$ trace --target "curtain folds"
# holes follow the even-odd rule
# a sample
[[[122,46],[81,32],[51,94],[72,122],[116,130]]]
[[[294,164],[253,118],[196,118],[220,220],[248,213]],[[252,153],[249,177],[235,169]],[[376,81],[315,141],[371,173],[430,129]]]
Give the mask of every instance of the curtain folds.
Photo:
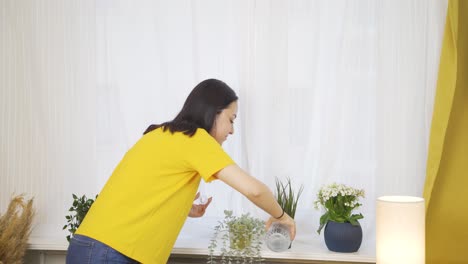
[[[321,213],[312,208],[316,193],[323,184],[338,182],[367,190],[361,210],[365,217],[362,222],[366,242],[374,240],[374,218],[375,198],[382,195],[421,195],[425,179],[428,142],[447,3],[440,0],[378,1],[240,0],[173,1],[159,0],[40,0],[0,0],[0,212],[4,209],[12,193],[25,193],[33,195],[38,208],[36,236],[52,234],[65,237],[61,228],[74,193],[94,196],[102,187],[123,155],[140,137],[149,124],[170,120],[177,114],[190,90],[205,78],[219,78],[229,84],[239,95],[239,111],[234,134],[223,146],[239,165],[274,189],[275,178],[291,178],[296,186],[305,185],[298,209],[301,232],[313,235]],[[200,190],[214,198],[206,216],[222,216],[225,208],[264,217],[264,213],[235,191],[219,182],[201,185]]]
[[[446,24],[440,63],[439,73],[432,125],[427,166],[427,174],[424,191],[424,196],[426,200],[426,263],[464,263],[468,258],[468,253],[465,248],[468,243],[468,231],[464,227],[468,221],[466,189],[468,182],[467,174],[468,170],[468,80],[466,73],[468,69],[468,5],[467,1],[449,0]]]

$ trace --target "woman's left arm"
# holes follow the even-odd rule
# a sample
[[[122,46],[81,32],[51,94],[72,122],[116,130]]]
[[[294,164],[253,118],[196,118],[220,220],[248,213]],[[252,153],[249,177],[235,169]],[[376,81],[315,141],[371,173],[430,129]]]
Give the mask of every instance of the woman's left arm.
[[[208,207],[212,200],[212,197],[209,197],[207,203],[203,204],[197,204],[193,203],[192,206],[192,207],[188,215],[189,217],[196,218],[201,217],[205,214],[206,210],[207,206]],[[198,192],[194,200],[197,200],[201,194]]]

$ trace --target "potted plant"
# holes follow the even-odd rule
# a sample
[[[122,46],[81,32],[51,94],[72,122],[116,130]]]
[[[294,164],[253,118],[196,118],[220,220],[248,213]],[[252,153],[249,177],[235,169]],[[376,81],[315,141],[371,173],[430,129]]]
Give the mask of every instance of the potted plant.
[[[320,235],[321,230],[325,227],[325,231],[324,236],[326,244],[329,250],[339,252],[354,252],[358,250],[362,241],[362,229],[358,220],[363,218],[363,214],[352,214],[352,211],[362,205],[358,202],[360,197],[364,198],[364,189],[357,189],[341,184],[334,183],[323,187],[319,190],[315,204],[315,208],[323,207],[326,211],[320,218],[320,224],[317,231]]]
[[[285,183],[281,182],[277,177],[276,179],[276,197],[277,201],[282,208],[290,217],[294,219],[297,207],[298,201],[300,197],[303,190],[303,184],[297,193],[293,190],[290,177],[289,179],[288,177]]]
[[[215,259],[220,259],[221,263],[230,263],[235,261],[237,263],[251,263],[255,262],[260,263],[262,262],[261,254],[262,238],[265,233],[263,221],[252,216],[248,213],[240,216],[234,216],[232,211],[224,210],[225,217],[214,229],[215,232],[208,248],[209,252],[208,263],[217,263]],[[220,243],[219,256],[215,256],[215,250],[217,249],[219,241]]]
[[[35,210],[33,206],[33,198],[26,201],[24,195],[13,196],[10,201],[6,211],[4,214],[0,214],[0,263],[24,263],[24,257],[28,247],[28,240],[31,233],[33,219],[35,215]]]
[[[276,178],[276,189],[275,193],[277,201],[287,215],[294,219],[296,212],[298,201],[302,193],[303,189],[303,185],[302,184],[296,194],[292,186],[291,179],[287,178],[285,182],[283,182]],[[291,248],[292,241],[288,247]]]
[[[69,212],[73,212],[69,215],[66,215],[67,224],[63,226],[63,230],[68,229],[70,234],[66,237],[69,242],[71,238],[80,225],[90,208],[98,196],[97,194],[94,199],[88,198],[84,195],[79,197],[72,193],[73,201],[72,205],[69,209]]]

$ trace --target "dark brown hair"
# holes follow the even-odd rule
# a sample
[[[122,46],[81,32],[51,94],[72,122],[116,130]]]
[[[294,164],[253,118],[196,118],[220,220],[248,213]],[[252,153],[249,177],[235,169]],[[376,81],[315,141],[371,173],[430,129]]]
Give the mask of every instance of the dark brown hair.
[[[237,101],[238,98],[234,91],[225,83],[216,79],[207,79],[198,84],[190,93],[185,102],[182,109],[176,117],[171,121],[156,125],[154,124],[149,126],[144,133],[145,134],[154,130],[162,126],[165,132],[168,128],[171,133],[178,132],[182,132],[189,136],[193,136],[198,128],[203,128],[209,133],[213,126],[216,115],[229,106],[232,102]]]

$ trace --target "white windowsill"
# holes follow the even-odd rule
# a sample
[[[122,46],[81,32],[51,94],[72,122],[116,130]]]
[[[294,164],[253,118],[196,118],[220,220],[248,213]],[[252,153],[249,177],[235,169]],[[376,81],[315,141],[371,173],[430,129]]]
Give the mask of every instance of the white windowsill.
[[[375,253],[375,243],[374,234],[367,234],[364,229],[364,239],[358,252],[352,253],[337,253],[328,250],[323,239],[323,233],[319,236],[315,231],[302,228],[303,224],[298,222],[298,228],[296,238],[292,245],[292,248],[284,252],[278,253],[271,251],[263,245],[262,257],[269,259],[302,260],[336,261],[374,263],[376,262]],[[173,248],[172,253],[178,255],[197,256],[205,256],[209,254],[208,247],[213,232],[213,228],[221,218],[202,217],[204,218],[188,218]],[[28,250],[54,251],[67,251],[68,243],[63,235],[59,236],[55,236],[43,236],[39,237],[35,236],[30,236]]]

